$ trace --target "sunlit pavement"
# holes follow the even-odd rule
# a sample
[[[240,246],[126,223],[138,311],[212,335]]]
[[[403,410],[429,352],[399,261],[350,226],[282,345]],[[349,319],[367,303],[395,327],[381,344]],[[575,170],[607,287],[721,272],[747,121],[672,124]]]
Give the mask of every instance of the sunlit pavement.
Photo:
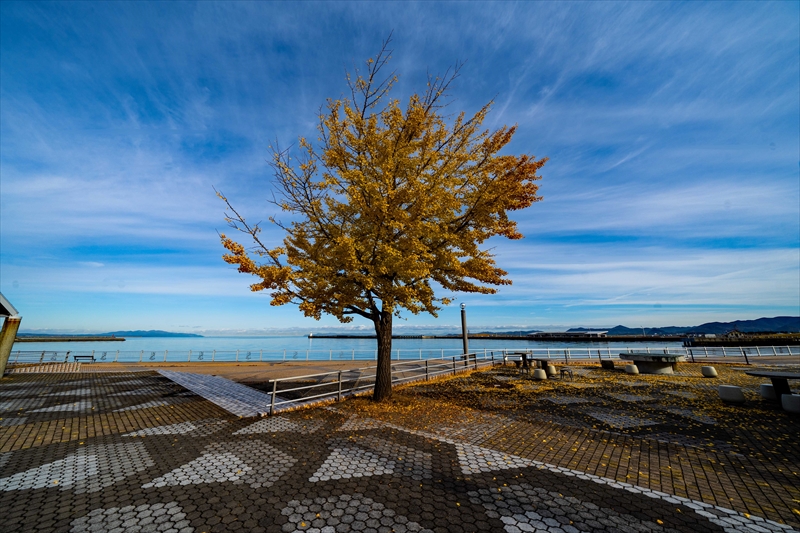
[[[393,402],[377,405],[362,399],[266,418],[240,418],[156,372],[45,374],[16,374],[0,380],[0,531],[13,531],[196,531],[400,531],[787,531],[800,528],[800,416],[788,414],[756,394],[760,380],[733,368],[717,366],[720,378],[702,379],[697,366],[683,365],[676,376],[633,376],[575,365],[575,380],[537,382],[509,367],[401,389]],[[742,386],[748,401],[742,407],[721,404],[715,387],[722,383]]]

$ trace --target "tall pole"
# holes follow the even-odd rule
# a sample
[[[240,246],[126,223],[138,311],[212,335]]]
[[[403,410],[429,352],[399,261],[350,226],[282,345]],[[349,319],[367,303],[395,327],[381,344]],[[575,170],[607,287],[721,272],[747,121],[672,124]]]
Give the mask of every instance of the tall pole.
[[[465,354],[469,353],[468,340],[468,333],[466,317],[466,304],[462,303],[461,306],[461,314],[462,330],[463,352]]]

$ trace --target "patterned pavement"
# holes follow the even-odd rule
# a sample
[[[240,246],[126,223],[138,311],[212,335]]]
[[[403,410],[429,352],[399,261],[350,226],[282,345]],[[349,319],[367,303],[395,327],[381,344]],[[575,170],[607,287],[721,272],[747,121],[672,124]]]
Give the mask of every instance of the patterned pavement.
[[[573,382],[548,381],[540,385],[503,368],[402,389],[391,404],[377,406],[363,399],[263,418],[238,416],[227,409],[242,409],[242,389],[227,398],[217,385],[215,403],[158,373],[15,374],[0,380],[0,530],[50,532],[161,532],[180,533],[221,531],[318,532],[434,532],[725,531],[800,531],[797,438],[798,418],[764,405],[748,391],[748,404],[737,412],[696,408],[711,400],[715,384],[689,375],[672,382],[644,376],[626,387],[606,383],[602,374],[583,369]],[[748,412],[770,422],[763,431],[735,434],[733,422]],[[736,373],[720,373],[751,391],[758,387]],[[668,465],[673,472],[670,484],[658,480]]]

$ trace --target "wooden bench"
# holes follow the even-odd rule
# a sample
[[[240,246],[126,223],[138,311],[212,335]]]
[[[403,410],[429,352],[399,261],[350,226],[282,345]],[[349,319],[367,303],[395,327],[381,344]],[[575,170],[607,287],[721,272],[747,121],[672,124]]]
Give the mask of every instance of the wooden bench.
[[[91,363],[95,362],[95,359],[93,355],[74,355],[72,359],[76,362],[91,362]]]
[[[664,353],[660,354],[654,353],[633,352],[629,353],[620,353],[619,358],[624,360],[633,361],[636,365],[641,373],[646,374],[672,374],[677,367],[677,363],[682,362],[685,360],[683,355],[672,354]]]

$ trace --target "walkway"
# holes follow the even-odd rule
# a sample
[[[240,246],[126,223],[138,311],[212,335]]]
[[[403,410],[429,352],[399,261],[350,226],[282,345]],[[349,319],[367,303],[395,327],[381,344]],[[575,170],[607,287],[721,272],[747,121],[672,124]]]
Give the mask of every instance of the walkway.
[[[0,380],[0,503],[3,531],[174,531],[183,533],[221,531],[434,531],[438,532],[517,531],[783,531],[800,530],[797,437],[800,421],[760,401],[753,393],[758,382],[735,370],[719,369],[722,380],[744,385],[749,399],[745,408],[712,405],[716,381],[699,378],[693,368],[672,378],[626,375],[579,368],[574,382],[535,382],[504,368],[406,388],[391,403],[376,405],[363,399],[266,418],[239,418],[166,377],[154,373],[19,374]]]

